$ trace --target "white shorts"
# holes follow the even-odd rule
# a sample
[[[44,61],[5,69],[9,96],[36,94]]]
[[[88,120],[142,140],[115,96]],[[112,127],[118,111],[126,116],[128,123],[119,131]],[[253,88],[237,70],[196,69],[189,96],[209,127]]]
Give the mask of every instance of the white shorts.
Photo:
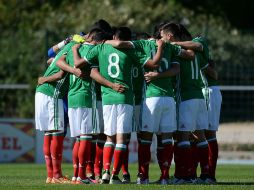
[[[171,97],[152,97],[150,98],[146,98],[146,99],[143,104],[142,123],[141,131],[144,131],[154,133],[167,133],[176,131],[176,105],[174,99]]]
[[[39,92],[36,92],[35,97],[35,119],[36,129],[42,131],[54,131],[52,130],[64,131],[64,111],[63,100],[61,99],[56,99],[54,98]]]
[[[101,101],[97,101],[96,104],[96,109],[94,121],[94,133],[97,134],[104,133],[104,128],[103,113],[102,103]]]
[[[133,106],[126,104],[120,104],[116,105],[103,105],[103,111],[104,129],[104,133],[109,136],[114,136],[112,135],[127,133],[131,133],[132,129],[133,108]]]
[[[212,86],[207,89],[209,89],[209,93],[208,110],[208,119],[209,125],[208,130],[217,131],[219,126],[220,114],[221,109],[222,97],[220,89],[218,86]]]
[[[92,108],[68,108],[68,114],[69,118],[70,130],[71,137],[76,137],[81,135],[82,134],[91,134],[93,133],[92,116]]]
[[[140,112],[141,114],[141,105],[135,105],[134,110],[134,119],[133,123],[132,132],[138,132],[140,131],[141,121],[142,118]]]
[[[203,99],[192,99],[184,101],[183,100],[180,104],[179,111],[179,123],[178,130],[181,131],[188,131],[203,130],[208,129],[208,112],[206,106],[205,100]]]

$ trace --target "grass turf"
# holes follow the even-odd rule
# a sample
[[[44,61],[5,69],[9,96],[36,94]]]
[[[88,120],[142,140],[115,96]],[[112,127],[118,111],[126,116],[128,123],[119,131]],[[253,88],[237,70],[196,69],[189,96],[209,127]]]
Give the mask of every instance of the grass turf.
[[[172,185],[164,186],[152,184],[148,185],[138,185],[134,184],[136,178],[137,164],[131,164],[130,167],[131,177],[133,184],[123,185],[81,185],[59,184],[45,184],[46,174],[46,170],[44,165],[34,164],[0,164],[0,189],[3,190],[20,189],[24,189],[28,190],[32,189],[41,190],[39,189],[70,190],[87,189],[91,190],[96,189],[104,190],[108,189],[113,190],[122,190],[137,189],[141,190],[144,189],[148,190],[167,189],[182,190],[186,189],[190,190],[203,189],[201,190],[214,189],[212,190],[231,189],[233,190],[238,189],[254,189],[254,165],[218,165],[217,172],[217,177],[218,185],[177,185],[179,186]],[[158,179],[160,174],[160,170],[156,164],[152,164],[150,167],[150,181],[154,181]],[[63,172],[71,177],[72,175],[72,164],[63,164]],[[173,167],[171,171],[174,171]]]

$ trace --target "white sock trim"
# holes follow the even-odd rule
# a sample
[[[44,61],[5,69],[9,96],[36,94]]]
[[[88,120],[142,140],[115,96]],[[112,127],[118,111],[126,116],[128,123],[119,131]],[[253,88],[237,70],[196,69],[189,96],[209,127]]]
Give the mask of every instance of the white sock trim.
[[[190,141],[182,141],[178,143],[177,146],[180,147],[186,146],[190,146]]]

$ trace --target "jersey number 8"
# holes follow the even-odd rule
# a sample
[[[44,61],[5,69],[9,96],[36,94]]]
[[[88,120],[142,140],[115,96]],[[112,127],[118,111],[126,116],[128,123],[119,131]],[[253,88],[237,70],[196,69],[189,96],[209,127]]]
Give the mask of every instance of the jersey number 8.
[[[120,60],[118,54],[114,53],[113,53],[111,54],[110,54],[108,59],[109,63],[108,68],[108,72],[109,76],[113,78],[117,78],[118,77],[120,73],[119,60]],[[112,72],[112,67],[116,68],[114,70],[116,71]]]

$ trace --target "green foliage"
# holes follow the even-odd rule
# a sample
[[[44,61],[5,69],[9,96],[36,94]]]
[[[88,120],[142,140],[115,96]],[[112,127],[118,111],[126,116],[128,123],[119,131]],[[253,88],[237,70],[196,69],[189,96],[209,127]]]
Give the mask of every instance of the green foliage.
[[[173,20],[185,24],[193,35],[202,34],[208,38],[213,56],[219,67],[219,71],[221,74],[222,84],[242,84],[247,84],[253,75],[251,74],[254,51],[253,44],[254,38],[252,34],[247,32],[243,33],[238,28],[233,28],[219,7],[215,6],[217,2],[211,1],[195,6],[186,6],[183,1],[171,0],[152,0],[148,1],[144,0],[81,0],[77,1],[71,0],[42,0],[38,1],[30,0],[2,0],[0,3],[0,28],[1,32],[0,41],[1,50],[0,55],[0,76],[1,84],[8,84],[23,83],[31,85],[29,90],[3,90],[0,96],[1,100],[0,116],[11,117],[33,117],[34,111],[34,91],[38,76],[42,74],[45,70],[46,57],[47,49],[59,41],[71,34],[83,31],[87,32],[93,23],[102,17],[114,26],[126,25],[130,27],[135,31],[144,31],[152,33],[154,25],[166,20],[169,21]],[[233,70],[232,65],[237,67],[241,65],[247,71],[243,74],[237,74],[238,70]],[[214,8],[210,10],[213,5]]]

